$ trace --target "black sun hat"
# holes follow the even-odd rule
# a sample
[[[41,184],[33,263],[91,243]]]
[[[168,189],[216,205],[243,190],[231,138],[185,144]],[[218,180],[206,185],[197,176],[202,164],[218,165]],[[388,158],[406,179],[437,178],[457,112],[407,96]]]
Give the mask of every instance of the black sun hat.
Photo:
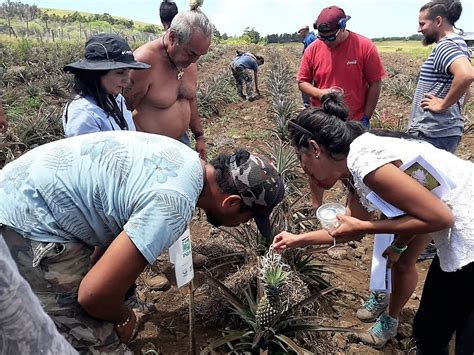
[[[79,70],[108,70],[128,68],[131,69],[146,69],[150,67],[150,65],[135,60],[133,53],[125,39],[115,34],[102,33],[93,36],[88,39],[85,45],[85,51],[84,58],[69,64],[64,67],[64,71],[75,73]]]

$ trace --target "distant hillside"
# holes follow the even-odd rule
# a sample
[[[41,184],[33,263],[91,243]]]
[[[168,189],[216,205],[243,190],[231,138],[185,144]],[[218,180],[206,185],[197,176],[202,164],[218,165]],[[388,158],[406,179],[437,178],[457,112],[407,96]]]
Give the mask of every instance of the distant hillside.
[[[61,9],[45,8],[39,8],[35,5],[31,5],[10,1],[0,4],[0,39],[34,38],[41,41],[58,41],[56,40],[82,41],[94,34],[102,32],[112,32],[117,33],[133,41],[143,42],[151,40],[162,32],[162,27],[140,21],[136,21],[117,16],[113,16],[107,13],[98,14]]]

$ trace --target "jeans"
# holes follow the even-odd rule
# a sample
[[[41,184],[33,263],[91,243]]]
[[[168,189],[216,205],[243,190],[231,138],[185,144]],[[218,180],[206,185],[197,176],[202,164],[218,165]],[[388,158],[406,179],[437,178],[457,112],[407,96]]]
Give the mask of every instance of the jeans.
[[[436,148],[444,150],[454,154],[461,140],[461,136],[434,137],[430,137],[421,132],[418,132],[418,137],[419,137],[436,147]]]
[[[190,138],[188,132],[189,131],[185,131],[181,137],[179,139],[180,142],[190,147],[191,147],[191,143]]]
[[[370,118],[366,115],[364,113],[364,115],[359,122],[360,122],[362,126],[366,129],[370,129]]]

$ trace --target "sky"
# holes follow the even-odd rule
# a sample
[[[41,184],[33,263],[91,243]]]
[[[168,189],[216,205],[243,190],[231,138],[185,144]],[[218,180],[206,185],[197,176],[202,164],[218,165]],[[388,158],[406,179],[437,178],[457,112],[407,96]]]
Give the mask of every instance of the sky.
[[[336,5],[344,9],[345,13],[353,18],[347,24],[348,29],[370,38],[400,36],[409,36],[417,32],[419,8],[429,0],[340,0],[336,1],[320,0],[205,0],[202,9],[217,28],[221,34],[226,33],[231,36],[240,36],[247,27],[254,28],[263,36],[270,34],[295,33],[299,28],[307,25],[311,28],[319,13],[324,7]],[[134,20],[155,24],[159,24],[159,18],[158,11],[160,0],[133,0],[129,1],[117,0],[22,0],[23,3],[34,4],[40,7],[54,8],[89,12],[94,13],[108,13],[114,16],[119,16]],[[468,32],[474,32],[474,0],[462,0],[463,10],[460,20],[456,23],[456,27],[461,28]],[[189,9],[188,0],[175,0],[180,11]]]

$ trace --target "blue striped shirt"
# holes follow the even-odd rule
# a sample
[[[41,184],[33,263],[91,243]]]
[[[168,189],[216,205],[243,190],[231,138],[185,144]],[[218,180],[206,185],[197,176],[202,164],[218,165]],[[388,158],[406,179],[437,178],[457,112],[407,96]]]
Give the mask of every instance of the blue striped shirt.
[[[463,98],[444,111],[437,113],[425,110],[421,106],[421,102],[426,93],[430,93],[439,98],[444,98],[449,91],[454,77],[449,70],[450,65],[456,60],[462,57],[470,58],[469,51],[465,42],[461,36],[453,35],[444,38],[437,43],[427,60],[422,65],[418,82],[413,101],[409,124],[409,132],[421,132],[430,137],[444,137],[449,136],[462,135],[463,123],[461,112]]]

